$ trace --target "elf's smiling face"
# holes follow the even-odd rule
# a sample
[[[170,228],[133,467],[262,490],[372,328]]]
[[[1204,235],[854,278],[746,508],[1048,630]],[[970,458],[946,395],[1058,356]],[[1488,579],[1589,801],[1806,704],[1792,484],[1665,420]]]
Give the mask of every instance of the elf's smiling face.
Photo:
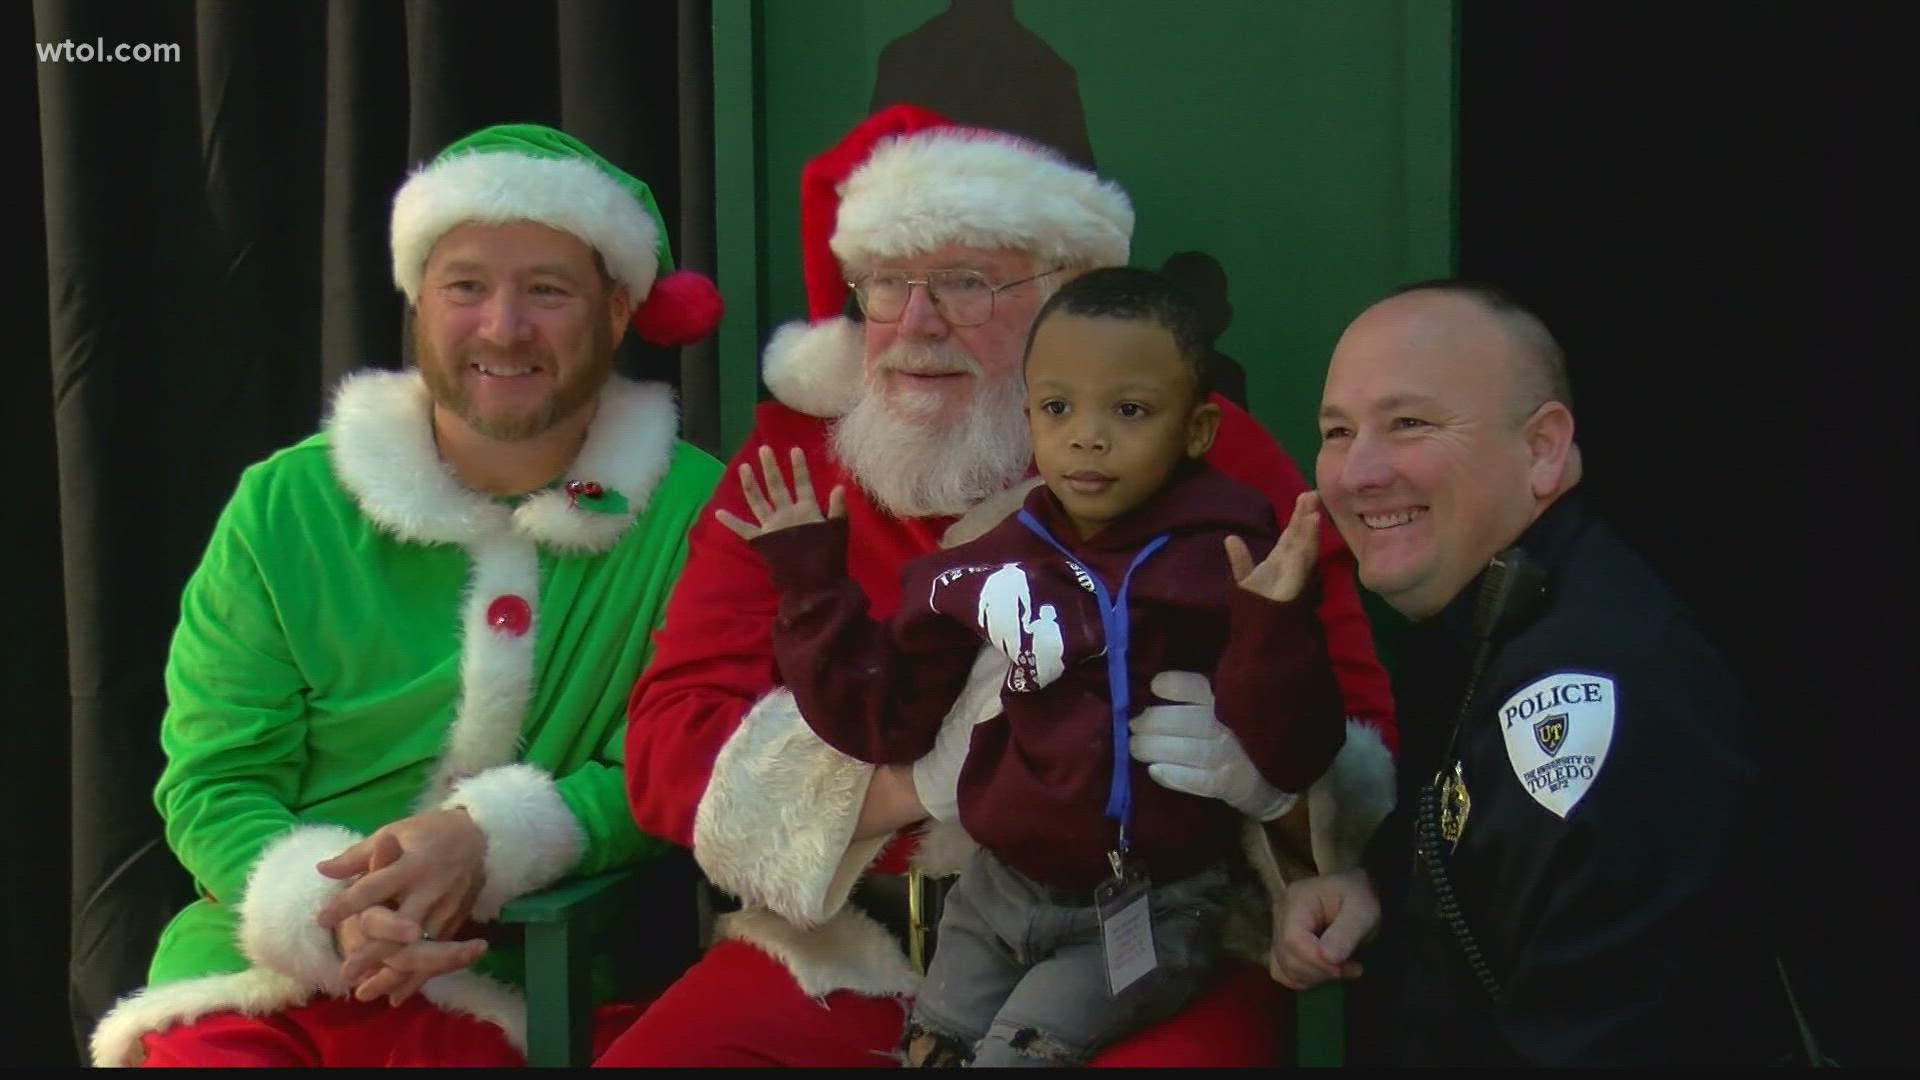
[[[440,412],[450,415],[479,435],[499,441],[516,441],[541,435],[579,414],[595,398],[611,372],[613,351],[632,311],[626,290],[611,283],[594,251],[576,236],[538,223],[514,222],[500,225],[464,224],[445,232],[428,255],[416,311],[415,341],[417,362]]]

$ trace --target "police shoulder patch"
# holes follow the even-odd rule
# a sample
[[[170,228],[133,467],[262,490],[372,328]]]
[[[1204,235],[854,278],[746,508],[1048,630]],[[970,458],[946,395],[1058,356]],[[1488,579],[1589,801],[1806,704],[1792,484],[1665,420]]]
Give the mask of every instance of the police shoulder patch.
[[[1521,688],[1500,706],[1497,713],[1510,763],[1518,780],[1534,800],[1564,819],[1588,790],[1605,762],[1613,733],[1617,698],[1612,677],[1579,670],[1552,673]]]

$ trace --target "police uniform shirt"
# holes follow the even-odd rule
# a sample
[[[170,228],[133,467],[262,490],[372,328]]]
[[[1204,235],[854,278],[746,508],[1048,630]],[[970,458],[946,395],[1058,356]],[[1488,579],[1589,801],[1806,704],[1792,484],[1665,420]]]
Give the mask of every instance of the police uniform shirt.
[[[1369,849],[1368,864],[1383,892],[1387,928],[1379,954],[1392,982],[1381,1019],[1387,1059],[1410,1064],[1477,1062],[1586,1065],[1689,1061],[1772,1060],[1782,1031],[1770,954],[1755,934],[1756,765],[1749,750],[1751,716],[1726,665],[1646,564],[1574,496],[1549,507],[1519,544],[1548,570],[1547,601],[1540,614],[1495,649],[1458,736],[1457,752],[1468,808],[1456,842],[1439,844],[1457,906],[1503,995],[1496,1005],[1469,963],[1430,874],[1414,865],[1413,816],[1420,786],[1454,763],[1444,755],[1471,665],[1477,580],[1436,617],[1408,629],[1395,689],[1405,722],[1400,806]]]

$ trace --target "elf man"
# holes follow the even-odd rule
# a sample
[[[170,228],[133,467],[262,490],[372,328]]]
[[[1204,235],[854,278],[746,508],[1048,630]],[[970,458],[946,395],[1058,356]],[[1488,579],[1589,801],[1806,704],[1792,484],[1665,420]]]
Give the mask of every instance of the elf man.
[[[714,459],[681,441],[672,389],[613,375],[613,351],[629,326],[661,345],[697,340],[717,324],[720,299],[707,279],[674,269],[663,225],[647,187],[562,131],[508,124],[463,137],[404,182],[390,219],[393,274],[408,303],[415,363],[409,370],[361,372],[340,384],[323,431],[246,470],[186,588],[165,674],[169,703],[160,728],[167,763],[154,794],[171,847],[202,893],[162,933],[145,988],[117,1003],[91,1037],[95,1064],[336,1066],[523,1065],[519,950],[488,932],[504,902],[568,877],[639,862],[664,849],[633,825],[622,792],[622,699],[651,653],[650,639],[685,554],[685,533],[720,474]],[[601,1043],[633,1014],[610,1005],[595,1018]]]

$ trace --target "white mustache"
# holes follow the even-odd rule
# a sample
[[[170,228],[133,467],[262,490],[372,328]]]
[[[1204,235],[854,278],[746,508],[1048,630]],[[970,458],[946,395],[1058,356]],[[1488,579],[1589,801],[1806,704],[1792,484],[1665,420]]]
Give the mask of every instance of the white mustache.
[[[893,372],[925,376],[939,376],[959,374],[978,374],[977,369],[963,366],[959,367],[939,367],[923,365],[884,365],[883,370]]]
[[[879,372],[897,372],[914,375],[933,376],[958,374],[981,375],[981,369],[977,361],[963,353],[945,353],[923,348],[896,346],[876,358],[875,367]]]

